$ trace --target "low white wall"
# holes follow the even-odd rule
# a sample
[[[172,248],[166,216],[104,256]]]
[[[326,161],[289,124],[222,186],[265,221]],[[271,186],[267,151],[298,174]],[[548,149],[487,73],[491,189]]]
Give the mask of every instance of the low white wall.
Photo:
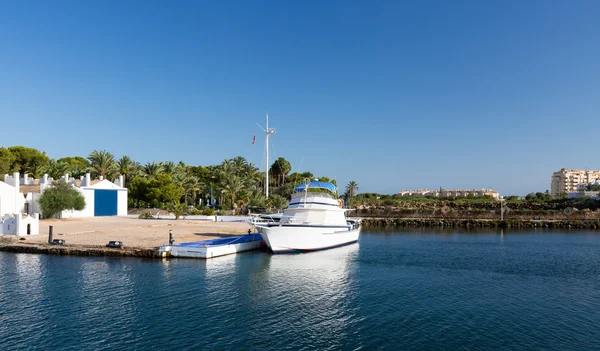
[[[86,205],[83,210],[79,211],[68,210],[66,211],[62,211],[59,218],[73,218],[94,217],[94,190],[89,188],[80,189],[82,188],[76,188],[84,197]]]
[[[10,213],[19,213],[22,211],[17,211],[18,208],[15,203],[16,196],[15,195],[15,188],[7,183],[0,182],[0,217],[5,214]]]
[[[117,202],[118,200],[117,209],[117,215],[120,216],[127,216],[128,214],[128,193],[127,189],[123,189],[125,190],[119,190],[117,196]]]

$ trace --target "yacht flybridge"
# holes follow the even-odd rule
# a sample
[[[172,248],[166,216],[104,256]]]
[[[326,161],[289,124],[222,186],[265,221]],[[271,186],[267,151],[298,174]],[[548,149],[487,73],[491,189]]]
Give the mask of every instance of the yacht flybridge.
[[[360,231],[358,219],[347,219],[345,215],[346,210],[341,207],[341,200],[337,199],[337,188],[333,183],[316,180],[300,184],[296,187],[288,208],[284,210],[278,222],[257,223],[256,227],[267,245],[275,253],[311,251],[331,248],[353,243],[358,240]]]

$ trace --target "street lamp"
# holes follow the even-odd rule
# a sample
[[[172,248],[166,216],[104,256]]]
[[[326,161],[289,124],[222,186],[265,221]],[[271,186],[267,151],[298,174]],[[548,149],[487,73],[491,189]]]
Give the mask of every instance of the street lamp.
[[[503,204],[504,198],[503,196],[499,196],[501,197],[499,198],[501,203],[501,219],[503,222],[503,217],[504,213]]]

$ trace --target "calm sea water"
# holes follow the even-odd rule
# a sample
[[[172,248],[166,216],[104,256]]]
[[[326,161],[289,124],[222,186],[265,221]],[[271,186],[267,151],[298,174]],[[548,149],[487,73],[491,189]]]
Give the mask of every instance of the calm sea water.
[[[334,350],[411,349],[442,350],[496,350],[500,349],[577,350],[600,349],[600,234],[596,232],[432,233],[422,231],[386,233],[364,232],[358,244],[316,253],[274,256],[266,253],[248,253],[206,261],[189,259],[145,260],[126,258],[92,258],[0,253],[0,344],[2,350],[44,349],[49,350],[131,350],[135,349],[262,350]]]

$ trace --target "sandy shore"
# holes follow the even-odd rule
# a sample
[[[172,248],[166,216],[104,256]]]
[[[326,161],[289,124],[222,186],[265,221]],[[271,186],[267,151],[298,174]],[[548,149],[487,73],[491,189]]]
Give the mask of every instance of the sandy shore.
[[[111,240],[118,240],[123,241],[124,245],[131,248],[150,248],[168,244],[169,230],[172,230],[176,243],[205,240],[229,234],[239,234],[246,233],[251,227],[249,223],[239,222],[213,222],[197,220],[180,220],[158,219],[146,220],[124,217],[92,217],[94,218],[51,220],[40,220],[40,235],[27,236],[25,240],[18,243],[47,243],[49,226],[53,226],[54,239],[65,239],[68,245],[89,246],[104,246]]]

